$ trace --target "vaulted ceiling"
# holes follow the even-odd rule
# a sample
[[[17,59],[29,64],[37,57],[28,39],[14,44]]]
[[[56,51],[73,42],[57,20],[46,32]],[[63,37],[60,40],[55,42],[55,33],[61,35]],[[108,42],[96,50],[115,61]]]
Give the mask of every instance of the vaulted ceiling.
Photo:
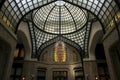
[[[5,0],[3,5],[1,7],[0,14],[0,18],[9,26],[12,31],[16,33],[18,28],[19,23],[23,20],[28,22],[30,31],[32,43],[32,57],[37,57],[42,50],[47,46],[59,40],[61,40],[74,47],[78,50],[83,51],[84,55],[87,55],[88,51],[89,37],[90,33],[91,25],[94,19],[98,20],[101,23],[103,31],[105,34],[111,28],[109,27],[114,25],[109,24],[114,20],[118,23],[117,19],[119,19],[119,17],[118,15],[120,14],[119,9],[114,0]]]

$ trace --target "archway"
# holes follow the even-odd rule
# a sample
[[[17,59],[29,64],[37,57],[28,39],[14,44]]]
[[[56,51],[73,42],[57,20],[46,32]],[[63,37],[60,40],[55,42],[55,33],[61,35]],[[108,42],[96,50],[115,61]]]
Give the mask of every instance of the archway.
[[[31,53],[30,46],[27,39],[25,34],[21,31],[18,31],[17,36],[18,34],[18,44],[22,44],[24,46],[25,52],[25,60],[26,60],[29,59],[27,60],[31,59]]]
[[[19,28],[17,32],[17,41],[16,48],[14,54],[14,60],[12,64],[12,68],[10,78],[13,80],[20,79],[24,78],[24,74],[25,70],[24,69],[25,62],[23,61],[30,60],[31,60],[31,44],[29,34],[29,30],[26,23],[22,22],[21,23],[19,26]],[[24,27],[26,28],[23,28]]]
[[[90,36],[89,48],[88,52],[89,50],[89,58],[93,59],[94,61],[95,59],[95,48],[97,43],[101,43],[102,41],[103,36],[103,32],[101,26],[99,22],[95,22],[95,24],[94,22],[92,27],[91,31],[92,30],[90,35],[91,37]],[[96,28],[96,26],[97,26],[97,27]]]
[[[23,44],[25,49],[25,60],[30,60],[31,58],[31,54],[32,52],[31,47],[32,49],[31,44],[31,40],[29,31],[28,26],[26,23],[22,22],[21,23],[19,26],[17,33],[18,40],[18,44]],[[24,29],[24,27],[25,27],[25,28]]]
[[[98,77],[98,72],[97,61],[96,54],[99,54],[95,52],[97,51],[94,50],[96,50],[96,46],[98,43],[102,43],[103,33],[101,26],[99,22],[94,22],[91,27],[90,39],[89,44],[88,51],[89,55],[88,58],[83,59],[84,63],[85,73],[86,78],[91,79],[89,80],[94,80],[97,75]],[[89,65],[90,70],[87,70],[88,67],[85,67]],[[94,67],[94,71],[93,69]]]
[[[101,80],[109,80],[110,78],[109,72],[108,69],[108,65],[106,61],[106,58],[104,48],[103,43],[97,43],[96,46],[95,50],[95,54],[97,66],[98,75],[97,73],[96,78],[100,79]]]

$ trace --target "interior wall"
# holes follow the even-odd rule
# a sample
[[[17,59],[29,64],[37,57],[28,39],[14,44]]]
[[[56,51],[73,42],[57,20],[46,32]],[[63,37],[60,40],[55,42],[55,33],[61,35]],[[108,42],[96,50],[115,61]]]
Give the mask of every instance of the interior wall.
[[[16,41],[17,43],[16,39],[17,41],[15,34],[10,30],[9,29],[8,25],[7,27],[0,19],[0,66],[1,64],[0,73],[0,79],[3,80],[8,80],[10,76],[12,66],[13,60],[13,54],[16,47]]]
[[[112,47],[115,43],[119,41],[119,39],[118,34],[116,29],[113,29],[112,32],[111,32],[108,34],[104,35],[103,44],[105,48],[105,54],[108,66],[110,74],[110,80],[119,80],[116,75],[114,64],[112,63],[114,59],[113,58],[112,56],[114,55],[111,55],[115,53],[113,52],[111,52]],[[116,66],[117,66],[117,65],[116,64]]]
[[[0,67],[1,65],[0,69],[1,67],[0,72],[0,80],[1,78],[3,80],[4,78],[5,73],[6,75],[5,68],[8,68],[6,66],[8,65],[5,63],[9,62],[7,60],[9,59],[9,55],[11,50],[10,45],[5,41],[0,38]]]
[[[114,71],[115,69],[115,74],[118,80],[120,80],[120,43],[118,42],[114,44],[110,49],[110,57],[112,60],[112,62],[111,62],[113,65]]]

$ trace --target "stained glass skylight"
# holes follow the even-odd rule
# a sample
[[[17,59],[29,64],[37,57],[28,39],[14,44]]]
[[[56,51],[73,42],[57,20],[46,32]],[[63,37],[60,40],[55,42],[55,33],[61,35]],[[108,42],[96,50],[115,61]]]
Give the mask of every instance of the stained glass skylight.
[[[87,20],[87,12],[84,10],[72,5],[68,3],[66,3],[63,1],[56,1],[56,2],[43,7],[33,12],[33,21],[38,28],[42,30],[50,33],[59,34],[64,34],[74,32],[80,29],[86,24]]]
[[[96,16],[93,16],[101,22],[99,23],[102,23],[103,32],[105,33],[114,27],[115,23],[113,23],[115,20],[116,24],[117,25],[118,25],[120,20],[120,13],[118,5],[117,6],[115,0],[4,0],[1,1],[5,3],[1,5],[0,6],[0,17],[4,23],[8,26],[15,32],[17,32],[20,21],[23,20],[24,16],[30,12],[32,15],[29,16],[31,20],[27,20],[30,21],[29,24],[31,36],[32,44],[32,57],[38,57],[38,56],[43,49],[47,46],[56,41],[60,39],[59,38],[63,40],[63,42],[65,42],[73,46],[79,50],[81,49],[78,47],[81,47],[84,52],[87,53],[88,48],[90,31],[91,27],[91,16],[88,17],[89,11],[93,13]],[[60,34],[61,34],[61,36],[57,35]],[[33,11],[33,15],[32,13]]]

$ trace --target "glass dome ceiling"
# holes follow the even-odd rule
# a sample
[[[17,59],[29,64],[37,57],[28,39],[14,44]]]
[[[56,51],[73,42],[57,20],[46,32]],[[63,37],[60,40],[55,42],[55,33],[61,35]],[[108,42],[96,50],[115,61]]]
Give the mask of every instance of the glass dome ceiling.
[[[33,21],[36,26],[40,29],[46,32],[56,34],[64,34],[71,33],[77,31],[83,27],[84,27],[85,23],[86,25],[87,19],[87,12],[84,10],[70,4],[60,0],[58,1],[57,1],[53,3],[43,7],[34,11],[33,14]]]
[[[92,24],[94,20],[93,19],[97,20],[97,18],[103,24],[102,26],[104,34],[107,31],[111,30],[111,29],[114,24],[112,25],[110,25],[114,18],[118,20],[118,21],[115,22],[118,23],[119,21],[119,8],[116,4],[115,0],[2,0],[2,4],[4,1],[4,4],[0,5],[1,7],[0,13],[1,15],[1,19],[13,32],[17,32],[18,28],[19,22],[23,20],[23,21],[27,21],[28,24],[29,22],[30,31],[32,46],[32,57],[37,57],[40,53],[45,47],[50,45],[51,43],[59,40],[59,39],[75,47],[79,50],[82,48],[82,49],[84,52],[84,53],[88,54],[89,40]],[[88,10],[88,12],[84,11],[85,10],[80,9],[81,7],[87,10]],[[92,15],[89,11],[93,13],[95,15]],[[86,15],[87,14],[90,16],[86,17]],[[53,34],[48,34],[50,33],[55,33]],[[61,36],[57,34],[62,34]],[[32,18],[31,19],[31,15],[32,13]],[[87,22],[86,24],[86,20],[87,18]],[[66,34],[69,33],[70,33],[72,34]],[[73,33],[70,32],[75,32]],[[107,18],[107,22],[106,20]]]

